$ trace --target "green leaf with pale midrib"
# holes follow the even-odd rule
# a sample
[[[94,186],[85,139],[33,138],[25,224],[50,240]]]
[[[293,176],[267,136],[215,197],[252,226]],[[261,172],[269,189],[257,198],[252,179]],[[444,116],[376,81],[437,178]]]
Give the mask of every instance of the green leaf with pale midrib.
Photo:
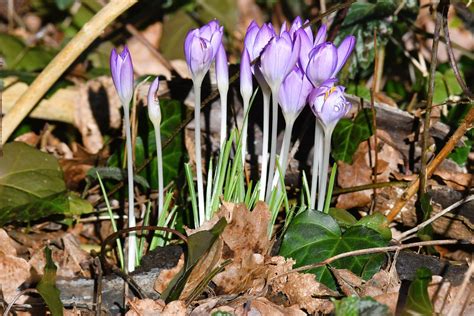
[[[326,214],[320,212],[308,210],[298,215],[294,218],[287,231],[283,239],[280,254],[286,257],[290,257],[296,260],[296,267],[321,262],[338,254],[360,249],[386,246],[388,241],[384,240],[383,236],[376,231],[361,225],[355,225],[350,227],[343,233],[333,218]],[[371,255],[364,255],[340,259],[330,264],[335,267],[349,269],[353,272],[363,277],[368,278],[376,272],[383,262],[383,256]],[[324,266],[313,269],[307,272],[314,273],[319,281],[334,289],[336,286],[335,281],[327,267]]]

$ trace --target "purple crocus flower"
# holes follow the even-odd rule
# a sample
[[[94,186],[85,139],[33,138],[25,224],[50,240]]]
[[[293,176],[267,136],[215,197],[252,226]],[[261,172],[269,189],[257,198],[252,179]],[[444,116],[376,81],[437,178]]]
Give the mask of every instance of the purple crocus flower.
[[[293,42],[288,32],[283,32],[281,36],[276,36],[272,38],[261,54],[260,69],[267,83],[274,92],[278,91],[280,85],[285,78],[291,71],[296,64],[299,56],[301,42],[298,36]]]
[[[306,104],[307,98],[313,87],[311,83],[307,78],[303,71],[298,67],[294,67],[292,71],[288,75],[283,82],[280,88],[279,93],[279,103],[282,109],[284,116],[288,116],[294,119],[298,116]]]
[[[185,38],[184,49],[187,64],[194,80],[202,81],[217,53],[219,48],[222,43],[223,29],[215,19],[199,29],[195,29],[190,31]]]
[[[250,60],[252,61],[259,57],[264,49],[270,41],[276,34],[271,23],[263,24],[262,27],[258,27],[257,23],[254,20],[248,27],[244,41],[244,45],[249,54]]]
[[[327,42],[320,44],[313,48],[309,54],[309,59],[306,70],[307,75],[310,80],[315,86],[319,86],[325,81],[331,78],[334,78],[344,65],[353,49],[355,42],[355,36],[347,36],[338,48],[333,44],[329,42]]]
[[[316,88],[309,94],[308,99],[311,108],[313,112],[325,128],[333,128],[341,118],[347,114],[351,107],[351,103],[346,100],[344,93],[345,88],[342,86],[334,86],[334,80],[328,80],[320,86]]]
[[[115,48],[111,51],[110,62],[110,66],[113,82],[123,106],[128,106],[132,100],[133,94],[133,85],[134,81],[133,74],[133,66],[131,56],[129,51],[127,47],[125,46],[124,50],[118,55]]]

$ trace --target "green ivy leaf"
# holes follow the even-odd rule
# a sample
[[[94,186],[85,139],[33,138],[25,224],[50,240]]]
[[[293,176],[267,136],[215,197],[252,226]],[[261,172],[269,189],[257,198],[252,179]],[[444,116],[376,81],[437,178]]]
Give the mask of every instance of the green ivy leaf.
[[[391,231],[389,227],[389,223],[387,219],[383,214],[379,213],[373,213],[375,214],[365,216],[360,219],[354,226],[364,226],[368,228],[372,229],[378,232],[386,241],[390,241],[392,237]]]
[[[19,38],[5,33],[0,33],[0,53],[5,59],[6,65],[8,69],[13,70],[33,71],[40,70],[46,67],[51,60],[55,56],[56,52],[52,50],[47,50],[42,47],[29,47],[22,42]]]
[[[287,231],[284,236],[280,251],[280,255],[296,260],[296,266],[300,266],[320,262],[338,254],[359,249],[375,247],[382,247],[387,245],[387,241],[376,231],[363,226],[352,226],[343,233],[335,220],[330,216],[321,212],[309,210],[296,216],[289,226]],[[330,265],[336,268],[349,269],[354,273],[366,279],[370,278],[374,274],[378,271],[383,263],[384,256],[370,255],[364,255],[339,259]],[[336,288],[336,284],[329,269],[325,266],[307,271],[316,275],[317,280],[334,289]]]
[[[369,316],[373,315],[382,316],[387,316],[391,315],[389,308],[384,304],[379,303],[370,297],[364,297],[362,298],[354,296],[349,296],[351,297],[346,297],[340,300],[333,300],[335,307],[335,316]]]
[[[60,292],[56,285],[56,274],[57,268],[55,264],[52,259],[51,250],[49,247],[45,247],[44,250],[46,259],[46,263],[43,276],[38,284],[36,288],[48,307],[52,315],[55,316],[63,315],[63,305],[60,299]]]
[[[67,193],[61,169],[55,157],[40,151],[24,143],[18,142],[13,142],[5,145],[3,155],[0,159],[0,226],[10,222],[28,222],[55,214],[73,215],[79,213],[86,213],[92,210],[91,205],[83,200],[79,202],[78,198]]]
[[[464,166],[468,158],[470,152],[471,152],[473,141],[467,140],[466,142],[465,140],[465,145],[460,147],[456,147],[453,152],[450,153],[448,157],[455,162],[460,166]]]
[[[337,222],[339,226],[345,229],[353,225],[357,222],[356,218],[350,213],[347,210],[338,208],[330,208],[328,214]]]
[[[408,291],[407,302],[404,309],[402,315],[433,315],[433,307],[429,297],[428,290],[428,286],[432,278],[432,274],[430,270],[425,267],[421,267],[416,272],[416,276],[410,286]]]
[[[344,118],[339,121],[334,130],[332,137],[332,155],[335,160],[340,160],[350,164],[352,163],[352,158],[358,147],[361,142],[367,140],[372,134],[372,111],[368,109],[364,109],[358,113],[354,120]]]
[[[161,294],[161,298],[167,302],[178,299],[185,285],[188,278],[199,259],[206,254],[223,231],[227,224],[225,218],[221,218],[211,230],[200,231],[188,237],[188,253],[186,257],[184,268],[172,279],[165,291]]]

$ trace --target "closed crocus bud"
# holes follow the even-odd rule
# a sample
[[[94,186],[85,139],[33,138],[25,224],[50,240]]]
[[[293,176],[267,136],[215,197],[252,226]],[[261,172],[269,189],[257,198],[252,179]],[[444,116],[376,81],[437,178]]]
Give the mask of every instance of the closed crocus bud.
[[[159,100],[157,96],[157,92],[159,87],[159,78],[157,77],[152,83],[149,89],[147,98],[148,104],[148,112],[149,118],[152,122],[155,127],[159,127],[161,122],[161,114]]]
[[[217,53],[218,53],[219,48],[222,44],[223,31],[223,27],[218,24],[220,23],[216,20],[212,20],[207,24],[199,28],[200,34],[201,37],[209,41],[211,44],[213,51],[213,59],[215,58]]]
[[[216,59],[216,75],[217,83],[219,91],[220,91],[224,92],[228,90],[229,82],[228,67],[227,56],[223,45],[221,44],[217,52]]]
[[[252,72],[250,62],[250,58],[248,53],[246,49],[244,48],[241,59],[240,68],[240,90],[243,100],[250,100],[253,91],[252,76]]]
[[[346,62],[354,47],[355,43],[355,37],[353,36],[346,37],[338,48],[333,44],[329,42],[327,42],[320,44],[312,49],[309,55],[309,60],[306,71],[308,77],[315,86],[322,84],[325,81],[331,78],[335,78]]]
[[[313,49],[311,51],[309,55],[309,61],[307,65],[306,72],[308,77],[314,86],[319,86],[325,81],[333,77],[337,64],[337,48],[331,42],[327,42],[317,46]]]
[[[342,86],[334,86],[334,81],[330,80],[319,87],[314,89],[313,90],[308,97],[309,104],[313,112],[325,128],[334,128],[338,121],[347,114],[351,107],[351,104],[345,99],[344,92],[345,88]]]
[[[306,104],[307,98],[313,87],[311,83],[307,78],[304,73],[299,67],[295,67],[288,75],[283,82],[280,88],[279,93],[279,103],[285,116],[286,117],[295,119],[300,113]]]
[[[284,79],[291,71],[296,64],[298,59],[301,45],[299,37],[297,37],[293,43],[290,36],[286,31],[280,36],[276,36],[270,41],[261,54],[261,64],[260,69],[266,81],[272,90],[276,91],[279,87]]]
[[[133,66],[130,53],[126,46],[123,51],[118,55],[115,49],[112,50],[110,58],[110,66],[113,82],[123,106],[128,106],[132,100],[133,94],[133,85],[134,81],[133,74]]]

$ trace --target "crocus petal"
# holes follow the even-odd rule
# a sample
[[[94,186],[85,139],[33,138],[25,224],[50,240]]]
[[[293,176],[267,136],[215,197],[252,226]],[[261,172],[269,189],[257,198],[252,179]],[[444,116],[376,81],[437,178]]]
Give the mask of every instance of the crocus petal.
[[[290,27],[289,32],[293,38],[296,32],[296,31],[302,27],[302,20],[300,16],[297,16],[293,21]]]
[[[280,32],[280,36],[284,33],[282,32],[286,32],[288,31],[286,21],[284,21],[281,27]]]
[[[198,29],[194,29],[194,30],[189,31],[185,39],[184,46],[184,50],[186,61],[188,65],[191,63],[191,55],[192,51],[191,48],[191,44],[193,41],[195,37],[199,37],[199,31]]]
[[[250,100],[253,91],[252,76],[252,72],[250,62],[250,58],[247,50],[245,49],[244,49],[242,54],[240,66],[240,91],[243,99],[246,100]]]
[[[251,57],[253,58],[253,49],[256,37],[260,29],[255,21],[252,21],[247,29],[246,34],[244,40],[244,46],[248,51]]]
[[[313,47],[313,44],[311,40],[303,29],[298,29],[295,34],[295,38],[298,37],[300,38],[300,44],[301,44],[299,52],[299,65],[302,69],[306,69],[309,59],[309,54]]]
[[[222,44],[223,31],[223,27],[221,26],[218,30],[214,32],[212,36],[210,41],[212,48],[212,55],[213,53],[212,59],[214,59],[218,52],[219,48]]]
[[[345,99],[344,92],[344,87],[340,86],[332,87],[323,86],[318,89],[314,89],[311,93],[308,98],[311,108],[321,123],[326,127],[330,126],[334,127],[337,123],[351,108],[351,104]]]
[[[128,105],[130,103],[133,96],[133,87],[134,83],[133,72],[133,66],[131,56],[129,52],[127,47],[125,47],[119,59],[122,57],[122,63],[120,71],[120,80],[121,84],[120,85],[122,97],[122,101]]]
[[[327,26],[326,24],[322,24],[318,31],[316,36],[314,40],[313,46],[315,47],[320,44],[326,41],[327,35]]]
[[[115,48],[113,50],[112,48],[110,59],[110,65],[111,73],[114,85],[117,89],[118,91],[120,86],[120,81],[119,79],[120,75],[119,70],[117,67],[117,63],[118,55]]]
[[[266,81],[272,89],[278,88],[281,83],[288,73],[287,68],[290,62],[292,55],[292,43],[288,41],[285,37],[274,37],[267,46],[264,50],[261,55],[261,69]]]
[[[253,60],[260,56],[263,50],[268,44],[272,38],[276,35],[273,29],[266,24],[264,24],[259,31],[255,39],[255,41],[252,50],[249,50],[249,53],[252,60]]]
[[[223,45],[221,44],[218,49],[216,56],[216,74],[217,84],[220,91],[223,91],[228,89],[229,84],[228,67],[227,56]]]
[[[191,61],[187,64],[194,78],[201,81],[209,69],[210,65],[212,61],[212,48],[209,42],[202,38],[194,37],[190,47],[191,53]]]
[[[154,123],[152,124],[160,126],[159,125],[161,121],[161,114],[159,100],[156,94],[159,88],[159,79],[157,76],[154,81],[152,83],[149,89],[147,98],[148,104],[148,113],[150,120]]]
[[[351,53],[354,48],[355,44],[355,37],[351,35],[346,37],[337,49],[337,65],[336,67],[334,76],[340,71],[346,62]]]
[[[313,49],[310,53],[309,57],[309,61],[306,69],[306,73],[311,82],[316,86],[320,85],[323,82],[332,77],[337,64],[337,50],[335,46],[331,43],[327,42],[319,45]]]

